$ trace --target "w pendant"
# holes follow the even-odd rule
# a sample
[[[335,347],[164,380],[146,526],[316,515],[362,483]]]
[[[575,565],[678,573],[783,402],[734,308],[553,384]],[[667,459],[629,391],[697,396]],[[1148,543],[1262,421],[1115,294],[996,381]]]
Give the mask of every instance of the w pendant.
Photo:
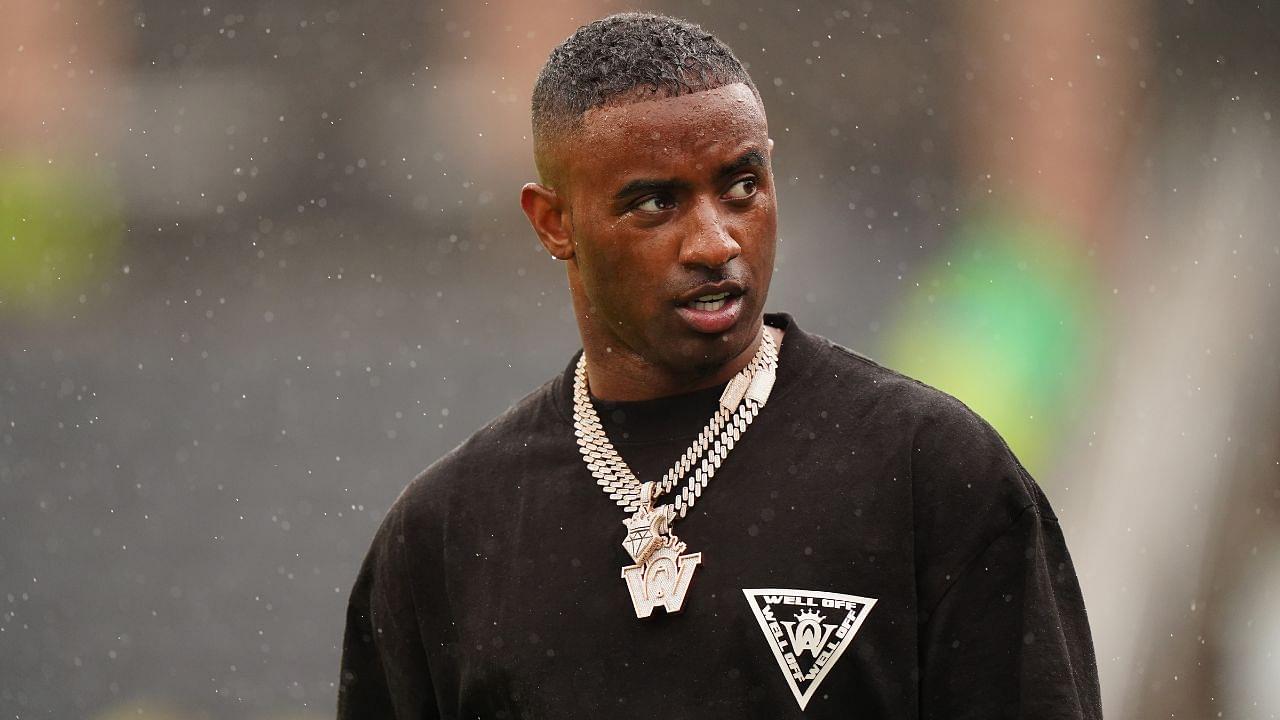
[[[641,506],[633,515],[623,521],[628,531],[622,544],[635,563],[622,569],[622,578],[626,581],[638,619],[649,617],[657,605],[662,605],[669,614],[680,611],[695,569],[701,560],[701,554],[680,555],[687,546],[671,533],[671,525],[675,518],[674,506],[669,505],[653,508],[654,483],[642,484],[640,494]]]
[[[671,547],[663,547],[650,554],[643,563],[627,566],[622,569],[622,578],[626,581],[637,617],[642,619],[650,616],[655,608],[662,605],[669,614],[682,610],[687,591],[696,567],[701,563],[701,553],[681,555]]]

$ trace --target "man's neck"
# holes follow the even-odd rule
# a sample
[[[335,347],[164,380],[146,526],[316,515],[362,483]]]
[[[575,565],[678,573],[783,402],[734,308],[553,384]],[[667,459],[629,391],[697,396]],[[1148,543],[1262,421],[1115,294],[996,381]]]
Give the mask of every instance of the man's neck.
[[[712,371],[683,375],[655,365],[634,354],[600,353],[587,349],[588,382],[591,395],[598,399],[612,401],[636,401],[676,395],[724,384],[749,364],[759,348],[762,332],[769,332],[777,347],[781,347],[783,330],[762,324],[753,341],[739,354]]]

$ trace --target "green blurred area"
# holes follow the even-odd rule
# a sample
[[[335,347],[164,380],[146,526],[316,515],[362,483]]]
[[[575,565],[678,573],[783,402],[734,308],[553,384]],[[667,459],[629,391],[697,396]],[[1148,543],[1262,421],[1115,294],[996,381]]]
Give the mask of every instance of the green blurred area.
[[[123,231],[123,223],[118,200],[109,181],[81,172],[67,170],[34,161],[28,162],[0,161],[0,314],[41,314],[88,293],[96,274],[113,267]]]
[[[996,427],[1032,474],[1049,465],[1076,407],[1091,384],[1099,338],[1105,329],[1098,314],[1098,280],[1083,243],[1073,241],[1051,227],[1009,213],[987,212],[958,232],[955,243],[928,268],[905,301],[885,343],[885,357],[890,366],[959,398]]]

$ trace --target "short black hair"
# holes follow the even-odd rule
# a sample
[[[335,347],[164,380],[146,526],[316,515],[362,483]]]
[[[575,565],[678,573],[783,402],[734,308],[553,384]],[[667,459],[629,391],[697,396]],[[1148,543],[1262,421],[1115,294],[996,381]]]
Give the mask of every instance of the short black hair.
[[[672,97],[744,82],[758,98],[759,92],[745,69],[727,45],[693,22],[656,14],[630,12],[611,15],[581,27],[552,51],[537,80],[532,97],[532,119],[535,147],[565,131],[579,127],[585,112],[623,96]]]

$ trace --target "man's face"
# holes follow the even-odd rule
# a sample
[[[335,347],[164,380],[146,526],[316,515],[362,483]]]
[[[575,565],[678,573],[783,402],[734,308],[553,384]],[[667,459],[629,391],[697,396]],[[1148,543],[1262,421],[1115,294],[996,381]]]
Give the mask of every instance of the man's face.
[[[569,208],[569,230],[575,246],[568,274],[579,316],[586,315],[583,330],[612,352],[631,352],[678,374],[708,372],[743,352],[754,339],[772,275],[776,242],[776,202],[770,164],[771,147],[763,108],[748,86],[739,83],[688,95],[594,108],[585,115],[583,128],[572,136],[573,146],[563,151],[565,178],[562,188]]]

